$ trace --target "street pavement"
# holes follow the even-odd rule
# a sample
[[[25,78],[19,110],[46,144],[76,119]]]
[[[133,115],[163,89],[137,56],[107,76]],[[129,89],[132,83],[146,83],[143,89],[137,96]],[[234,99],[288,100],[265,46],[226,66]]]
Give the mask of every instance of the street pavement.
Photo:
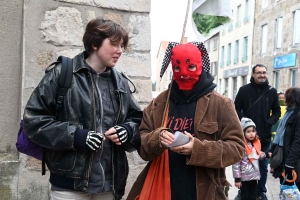
[[[280,186],[279,179],[275,179],[270,172],[269,173],[268,171],[267,185],[267,193],[266,193],[268,200],[278,200],[278,198],[280,190]],[[226,168],[226,176],[228,181],[232,186],[230,188],[228,196],[229,196],[229,200],[234,200],[234,199],[238,192],[238,190],[234,185],[234,179],[232,173],[232,167],[230,166]],[[270,169],[268,170],[270,171]]]

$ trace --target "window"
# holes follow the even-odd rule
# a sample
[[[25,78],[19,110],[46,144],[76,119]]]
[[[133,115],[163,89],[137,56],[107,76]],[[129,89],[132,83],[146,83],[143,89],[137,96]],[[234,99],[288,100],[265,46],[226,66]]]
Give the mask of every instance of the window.
[[[217,48],[218,38],[214,38],[213,40],[214,42],[213,46],[213,50],[217,50]]]
[[[235,47],[234,60],[234,64],[238,63],[239,61],[239,40],[236,40],[235,43]]]
[[[221,60],[220,58],[221,61],[220,66],[223,67],[224,65],[224,60],[225,48],[223,45],[221,48]]]
[[[267,9],[268,4],[268,0],[262,0],[262,9],[263,11],[266,7]]]
[[[217,74],[217,64],[219,63],[215,62],[212,62],[211,64],[210,73],[212,76],[216,76]]]
[[[237,8],[236,23],[236,27],[240,27],[241,25],[241,6],[240,4]]]
[[[276,48],[281,48],[282,40],[282,22],[283,18],[281,17],[277,19],[276,24],[276,29],[277,27],[276,34]]]
[[[250,18],[250,2],[249,4],[250,0],[246,0],[245,7],[245,14],[244,23],[248,22]]]
[[[228,46],[227,59],[227,66],[231,64],[231,43],[229,43]]]
[[[297,74],[297,69],[291,69],[290,72],[290,87],[295,87],[296,86]]]
[[[262,28],[262,42],[261,49],[261,53],[266,53],[267,48],[267,44],[268,34],[267,36],[268,32],[267,25],[263,25]]]
[[[242,62],[244,62],[248,60],[248,37],[247,36],[243,38],[243,49]]]
[[[208,40],[207,43],[207,52],[210,52],[210,40]]]
[[[299,27],[300,21],[300,10],[296,10],[294,14],[294,27],[293,40],[293,44],[297,44],[300,43],[300,25]]]
[[[279,77],[279,71],[274,71],[274,84],[273,84],[276,89],[278,89]]]

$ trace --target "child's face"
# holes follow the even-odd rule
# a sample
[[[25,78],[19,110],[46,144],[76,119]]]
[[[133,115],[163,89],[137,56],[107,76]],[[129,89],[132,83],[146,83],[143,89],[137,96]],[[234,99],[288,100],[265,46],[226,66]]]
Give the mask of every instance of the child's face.
[[[250,127],[246,129],[245,132],[245,136],[247,140],[251,141],[255,139],[256,135],[256,129],[254,127]]]

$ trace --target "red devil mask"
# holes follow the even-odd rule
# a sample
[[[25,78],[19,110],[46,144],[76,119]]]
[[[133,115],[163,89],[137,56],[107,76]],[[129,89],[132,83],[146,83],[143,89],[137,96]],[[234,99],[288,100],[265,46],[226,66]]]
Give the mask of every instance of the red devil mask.
[[[180,90],[189,90],[193,89],[196,83],[197,83],[202,72],[202,54],[198,48],[193,44],[189,43],[185,44],[182,44],[178,45],[172,49],[172,54],[171,59],[173,74],[173,79],[178,85]]]

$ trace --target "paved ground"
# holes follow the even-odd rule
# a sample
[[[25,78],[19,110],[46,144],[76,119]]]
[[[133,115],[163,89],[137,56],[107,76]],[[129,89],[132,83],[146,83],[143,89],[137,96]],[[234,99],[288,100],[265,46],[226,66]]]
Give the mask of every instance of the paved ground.
[[[278,200],[279,193],[280,189],[280,186],[279,179],[275,179],[272,175],[272,174],[268,172],[267,187],[267,194],[268,200]],[[238,190],[234,185],[234,180],[232,174],[232,168],[231,166],[226,168],[226,173],[227,179],[232,186],[229,191],[229,200],[234,200],[234,199],[237,194]]]

